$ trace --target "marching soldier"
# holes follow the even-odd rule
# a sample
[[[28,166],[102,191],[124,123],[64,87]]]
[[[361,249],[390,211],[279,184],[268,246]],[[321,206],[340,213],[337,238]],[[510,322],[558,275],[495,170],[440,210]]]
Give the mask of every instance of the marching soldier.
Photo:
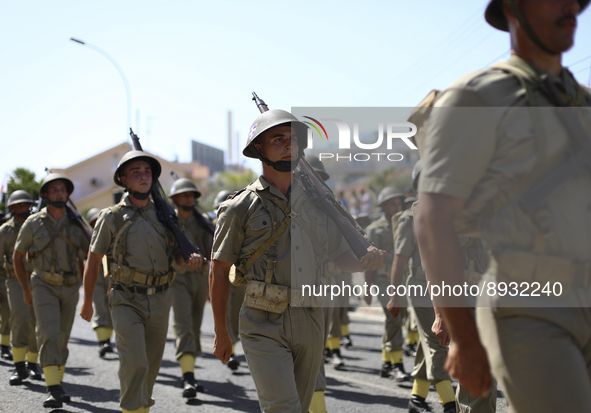
[[[233,371],[236,371],[240,365],[240,361],[236,358],[234,350],[235,344],[240,340],[239,331],[239,316],[243,301],[246,289],[246,285],[236,285],[230,283],[227,313],[228,325],[228,329],[233,345],[229,361],[227,363],[228,368]],[[228,197],[232,195],[232,192],[227,190],[221,190],[216,196],[214,202],[214,207],[217,215],[219,207]],[[215,224],[217,224],[217,217],[215,220]]]
[[[201,355],[200,330],[203,317],[204,307],[209,293],[208,274],[208,266],[204,265],[196,270],[184,266],[179,266],[173,262],[173,267],[176,273],[175,281],[171,288],[174,314],[174,326],[176,337],[176,357],[180,364],[182,375],[183,398],[196,398],[198,390],[203,391],[202,387],[196,383],[194,375],[195,359]],[[201,195],[194,183],[185,177],[175,181],[171,188],[170,196],[176,205],[179,226],[193,244],[199,248],[209,259],[210,255],[213,236],[199,222],[196,216],[195,202]]]
[[[97,283],[93,295],[93,301],[95,308],[92,325],[97,336],[99,349],[98,353],[101,358],[107,354],[114,352],[111,341],[113,330],[113,325],[111,315],[109,310],[108,301],[109,279],[105,277],[103,265],[100,265]],[[86,218],[90,225],[94,228],[100,212],[99,208],[93,208],[88,211]]]
[[[378,204],[384,213],[382,217],[372,223],[366,228],[369,238],[373,240],[376,246],[388,252],[385,261],[385,266],[376,271],[365,272],[365,280],[369,287],[373,284],[378,285],[380,293],[378,297],[386,318],[384,326],[384,332],[382,338],[382,358],[381,377],[388,377],[392,375],[397,382],[410,381],[410,376],[405,372],[403,364],[403,349],[402,316],[393,317],[387,309],[388,297],[386,291],[390,283],[390,274],[394,253],[392,221],[393,216],[402,211],[404,196],[400,191],[392,187],[386,187],[379,193]],[[372,295],[368,295],[364,298],[368,305],[371,303]]]
[[[8,299],[6,284],[7,279],[7,274],[3,268],[0,268],[0,358],[8,361],[12,361],[13,357],[10,346],[10,325],[11,311]]]
[[[410,272],[406,284],[411,292],[408,296],[411,306],[411,310],[416,320],[419,333],[419,344],[412,374],[414,381],[409,404],[409,413],[419,413],[432,411],[425,400],[429,392],[430,386],[434,385],[445,413],[456,413],[455,398],[450,376],[445,370],[444,366],[448,351],[447,343],[442,344],[432,330],[435,319],[435,313],[429,297],[419,293],[412,293],[419,287],[418,291],[423,291],[428,287],[413,227],[415,205],[400,216],[394,244],[394,257],[391,284],[396,287],[404,283],[405,269],[407,264]],[[392,316],[399,317],[401,308],[401,297],[393,294],[387,304],[387,309]],[[421,165],[418,160],[413,170],[413,186],[416,191]]]
[[[451,302],[437,298],[452,341],[446,367],[475,396],[487,395],[491,384],[491,368],[513,410],[520,413],[588,411],[591,405],[591,316],[590,301],[591,234],[589,215],[591,175],[580,160],[590,157],[588,109],[591,104],[591,94],[581,86],[561,63],[562,54],[573,46],[577,16],[588,6],[589,0],[537,1],[491,0],[484,16],[493,27],[510,33],[512,57],[508,60],[462,78],[438,97],[430,117],[422,157],[424,166],[420,182],[421,198],[417,216],[417,233],[427,273],[432,284],[462,284],[462,262],[457,234],[480,236],[490,252],[491,262],[484,280],[491,290],[478,299],[477,324],[465,297],[457,297]],[[502,283],[512,289],[509,294],[494,294],[494,289]],[[530,296],[536,282],[542,290],[539,297]],[[586,107],[585,111],[574,111],[576,106]]]
[[[9,380],[10,385],[19,385],[27,378],[42,379],[41,370],[38,363],[38,349],[35,328],[36,319],[34,309],[25,303],[23,299],[23,291],[15,273],[12,257],[17,237],[23,223],[30,214],[30,209],[35,202],[25,190],[17,190],[10,195],[7,204],[13,214],[12,218],[0,227],[0,261],[4,260],[4,267],[8,277],[6,281],[7,295],[11,310],[10,314],[11,338],[15,369]],[[29,262],[25,262],[26,275],[30,285],[30,276],[33,269]]]
[[[181,255],[176,253],[175,236],[158,220],[156,208],[150,198],[150,191],[161,173],[161,165],[153,156],[141,151],[131,151],[123,156],[114,174],[114,182],[128,191],[119,204],[102,210],[95,225],[84,275],[84,299],[80,314],[85,321],[91,321],[93,313],[92,299],[103,256],[107,255],[113,287],[110,292],[109,302],[120,360],[119,376],[120,380],[120,405],[123,412],[144,413],[155,403],[151,396],[162,358],[166,339],[171,301],[169,288],[173,279],[171,263],[174,258],[179,265],[184,262]],[[194,253],[187,264],[195,269],[202,264],[202,257]]]
[[[270,110],[260,115],[253,123],[244,155],[262,160],[263,175],[220,206],[212,253],[212,266],[210,272],[210,284],[215,326],[214,354],[224,362],[228,362],[232,349],[232,342],[228,333],[226,315],[230,272],[232,268],[234,282],[247,282],[246,295],[240,315],[240,334],[247,361],[256,386],[261,409],[265,412],[308,412],[322,358],[324,324],[322,311],[315,311],[318,304],[311,295],[302,295],[302,287],[316,285],[319,277],[317,262],[322,262],[328,256],[340,267],[348,271],[372,270],[382,266],[384,252],[370,246],[364,260],[359,262],[343,239],[335,224],[311,203],[301,184],[293,176],[292,171],[296,166],[307,144],[307,127],[289,113],[281,110]]]
[[[74,188],[73,182],[61,174],[51,173],[44,178],[40,192],[47,201],[47,207],[27,218],[19,232],[13,255],[14,268],[22,289],[25,303],[34,307],[37,324],[37,335],[40,348],[40,362],[44,374],[47,387],[47,397],[43,403],[43,407],[54,408],[62,407],[62,402],[70,402],[70,397],[63,391],[62,382],[68,355],[67,345],[74,320],[76,307],[79,297],[80,275],[82,271],[84,258],[88,249],[88,240],[76,221],[70,217],[66,211],[66,203]],[[33,267],[30,286],[24,261],[25,255]]]

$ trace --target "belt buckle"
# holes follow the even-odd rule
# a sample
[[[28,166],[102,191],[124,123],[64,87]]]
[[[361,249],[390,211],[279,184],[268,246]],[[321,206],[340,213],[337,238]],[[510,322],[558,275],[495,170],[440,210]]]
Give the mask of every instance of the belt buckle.
[[[156,288],[154,287],[149,287],[148,289],[147,287],[147,291],[146,294],[149,295],[154,295],[156,291]]]

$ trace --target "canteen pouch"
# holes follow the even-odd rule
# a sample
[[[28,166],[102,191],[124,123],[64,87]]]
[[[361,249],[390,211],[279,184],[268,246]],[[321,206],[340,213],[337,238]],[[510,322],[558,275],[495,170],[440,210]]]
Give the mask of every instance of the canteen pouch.
[[[40,278],[45,282],[51,285],[58,286],[59,286],[63,285],[64,281],[64,277],[62,274],[43,271],[39,271]]]
[[[230,269],[229,275],[229,279],[232,284],[236,286],[245,285],[249,283],[249,281],[244,278],[243,274],[239,271],[237,270],[235,265],[232,265]]]
[[[286,310],[289,303],[289,287],[277,285],[258,281],[251,280],[247,283],[245,298],[245,303],[246,307],[267,311],[278,314],[282,314]]]

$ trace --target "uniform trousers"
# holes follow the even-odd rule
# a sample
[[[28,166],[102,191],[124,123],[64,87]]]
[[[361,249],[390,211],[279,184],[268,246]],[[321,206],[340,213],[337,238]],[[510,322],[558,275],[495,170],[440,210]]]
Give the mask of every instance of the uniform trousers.
[[[247,307],[243,304],[240,315],[240,333],[243,347],[250,371],[254,380],[261,409],[265,413],[282,412],[303,413],[307,412],[313,395],[324,347],[324,311],[300,307],[288,307],[282,315]]]
[[[0,276],[0,335],[10,335],[10,323],[11,311],[7,292],[6,281],[9,277]]]
[[[207,297],[209,287],[208,278],[200,273],[186,273],[184,274],[177,274],[171,287],[172,293],[172,303],[174,314],[174,326],[176,337],[176,360],[180,359],[184,355],[191,355],[195,358],[201,356],[200,329],[202,324],[204,309]]]
[[[166,341],[171,303],[171,294],[170,289],[153,295],[149,295],[112,289],[109,301],[114,327],[116,343],[120,359],[120,364],[118,373],[120,381],[120,407],[127,410],[135,410],[142,407],[146,408],[153,405],[154,401],[151,397],[155,381],[159,371]]]
[[[538,308],[502,308],[480,307],[476,311],[480,336],[487,351],[492,371],[508,399],[511,412],[527,413],[574,412],[591,411],[591,309],[582,307]]]
[[[94,329],[100,328],[113,329],[113,325],[111,316],[108,305],[107,294],[109,286],[109,279],[99,275],[93,295],[93,301],[95,308],[95,312],[92,325]]]
[[[387,292],[388,286],[390,286],[390,279],[384,275],[378,275],[374,283],[379,289],[378,299],[383,309],[384,314],[386,318],[384,326],[384,330],[382,338],[382,349],[388,352],[402,351],[404,339],[402,330],[403,322],[402,314],[394,318],[386,308],[390,298]]]
[[[434,385],[442,381],[451,379],[444,367],[448,352],[448,347],[440,344],[439,340],[431,330],[435,317],[435,313],[429,295],[426,296],[420,295],[421,289],[417,289],[418,293],[409,295],[408,299],[411,305],[411,310],[417,322],[417,326],[419,334],[419,344],[412,376],[416,379],[429,381]],[[424,293],[427,283],[425,280],[418,280],[413,277],[409,277],[407,283],[407,291],[409,286],[421,286]]]
[[[76,313],[76,308],[79,298],[79,284],[72,286],[55,286],[47,283],[33,273],[31,281],[32,292],[37,324],[37,342],[39,346],[40,364],[42,368],[50,366],[65,366],[69,353],[67,345]]]
[[[329,335],[329,329],[331,321],[333,317],[334,308],[331,306],[327,306],[319,309],[316,311],[322,311],[324,319],[324,343]],[[323,355],[321,365],[317,377],[315,386],[314,391],[320,391],[324,392],[326,389],[326,378],[324,360],[324,353]],[[325,300],[326,303],[329,300]]]
[[[27,352],[38,353],[37,341],[35,328],[36,320],[34,308],[25,303],[23,297],[23,290],[19,282],[16,278],[8,278],[6,282],[9,303],[11,310],[10,317],[11,333],[11,343],[13,347],[22,348],[27,348]]]

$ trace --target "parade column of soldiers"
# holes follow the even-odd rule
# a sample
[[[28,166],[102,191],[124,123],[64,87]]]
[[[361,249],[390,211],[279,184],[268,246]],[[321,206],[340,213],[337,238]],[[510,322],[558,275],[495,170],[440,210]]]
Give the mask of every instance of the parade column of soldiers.
[[[541,0],[535,1],[492,0],[486,8],[486,21],[494,27],[510,33],[512,55],[508,61],[462,78],[438,96],[431,114],[422,156],[424,165],[419,184],[421,193],[416,220],[416,229],[427,276],[432,284],[462,285],[464,264],[457,234],[480,236],[490,252],[491,263],[484,279],[488,284],[503,282],[521,289],[535,282],[542,286],[560,284],[562,294],[521,297],[493,295],[480,298],[475,321],[471,306],[464,297],[456,297],[451,301],[435,299],[452,340],[446,367],[475,397],[489,395],[492,369],[514,412],[588,412],[591,405],[591,283],[591,231],[589,215],[591,174],[571,160],[572,154],[584,154],[588,162],[591,153],[589,111],[591,96],[562,65],[562,54],[573,47],[577,16],[588,6],[589,0]],[[586,111],[577,111],[572,107],[584,107]]]
[[[49,174],[43,180],[40,193],[47,201],[47,206],[38,213],[27,218],[19,232],[13,255],[13,265],[23,291],[24,301],[35,309],[38,342],[40,349],[40,363],[43,370],[47,387],[47,398],[43,403],[43,407],[60,408],[63,401],[68,402],[71,397],[63,390],[62,383],[69,352],[67,346],[74,319],[79,296],[80,276],[83,271],[83,261],[88,249],[88,240],[77,222],[66,213],[66,203],[75,187],[70,180],[59,174]],[[27,270],[24,261],[26,254],[33,267],[30,286]]]
[[[210,292],[217,299],[212,302],[215,326],[214,354],[223,361],[228,362],[233,347],[227,328],[226,313],[230,270],[236,282],[248,280],[246,297],[240,315],[240,332],[242,344],[257,391],[261,409],[266,412],[307,412],[310,405],[322,356],[324,335],[323,328],[323,311],[317,311],[318,303],[310,296],[302,296],[300,289],[305,285],[316,285],[320,277],[317,266],[328,256],[345,271],[373,270],[382,266],[385,253],[372,246],[361,263],[355,257],[332,220],[314,206],[300,184],[292,174],[307,143],[306,126],[289,113],[281,110],[271,110],[260,115],[254,122],[243,155],[262,160],[263,176],[220,206],[214,241],[210,274]]]

